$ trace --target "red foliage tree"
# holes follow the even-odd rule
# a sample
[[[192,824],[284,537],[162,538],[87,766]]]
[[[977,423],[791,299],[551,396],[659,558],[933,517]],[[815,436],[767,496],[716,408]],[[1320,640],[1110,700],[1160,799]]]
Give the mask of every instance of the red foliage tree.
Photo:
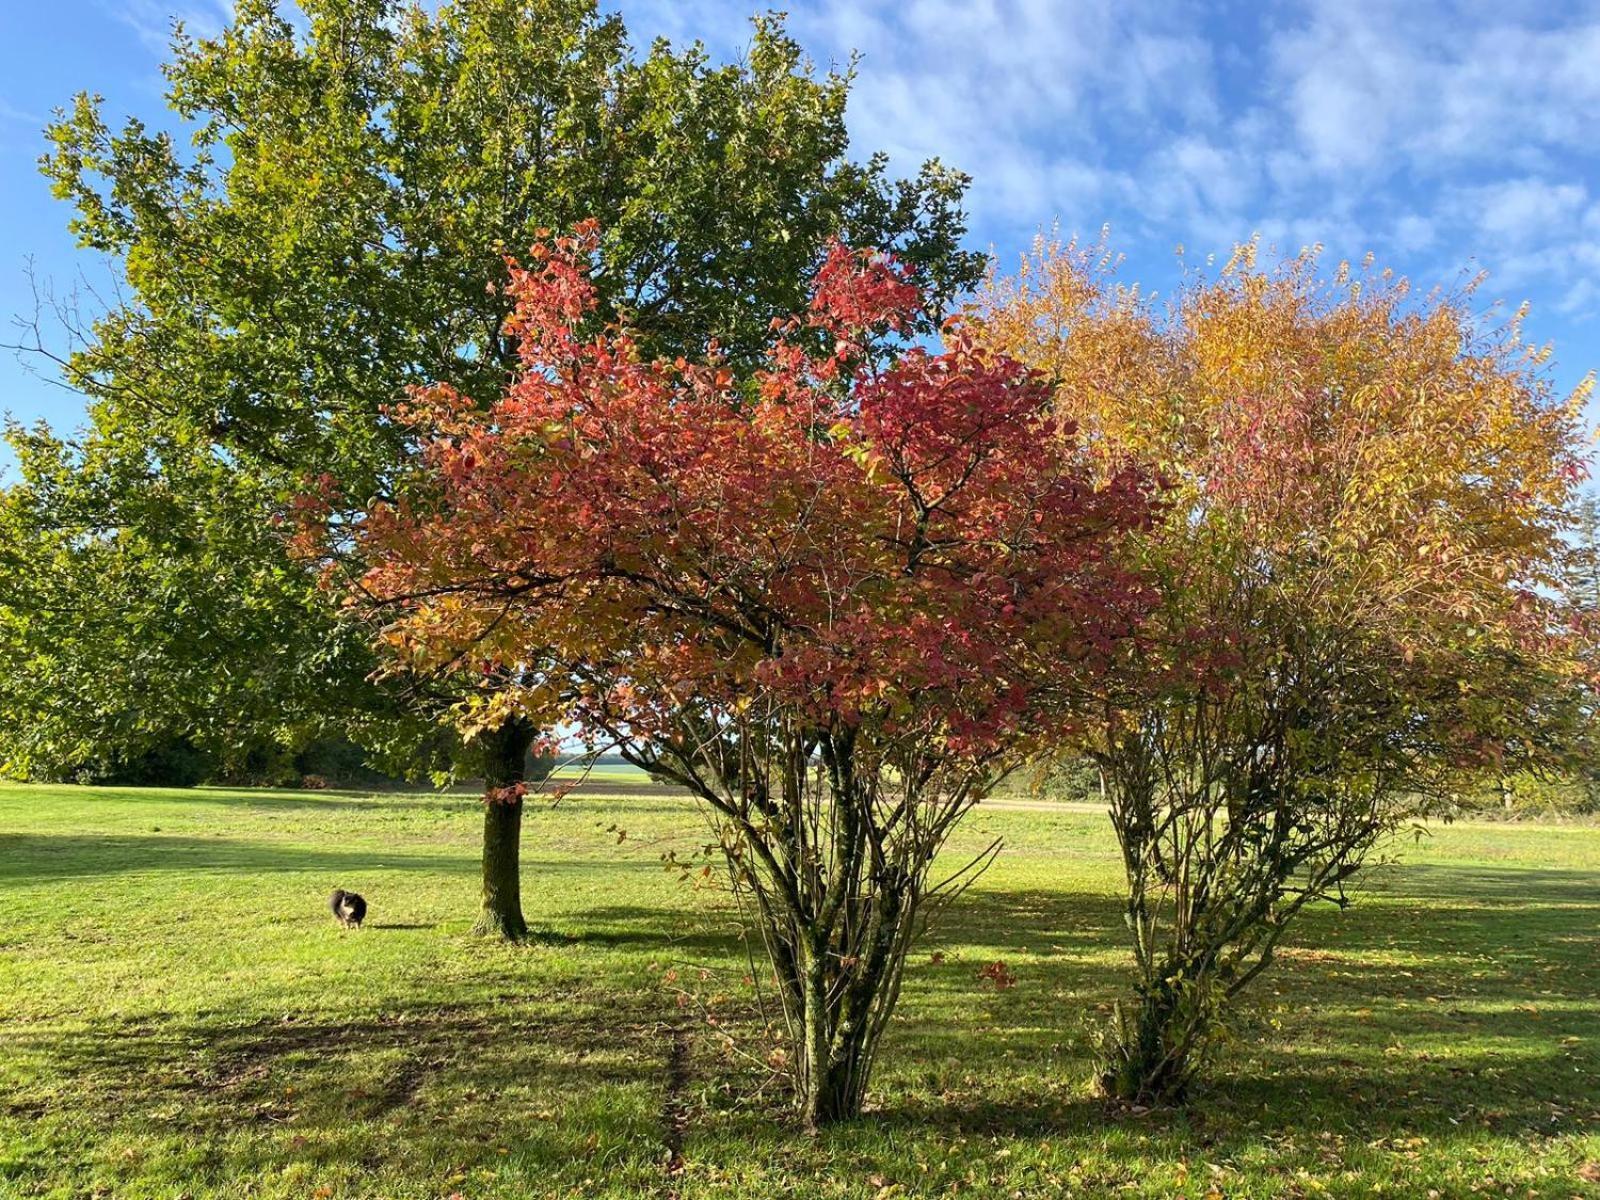
[[[423,477],[365,518],[360,600],[394,609],[386,637],[408,666],[478,671],[498,683],[472,721],[491,726],[511,717],[575,726],[696,794],[714,816],[735,887],[746,893],[772,964],[792,1045],[801,1114],[812,1126],[858,1112],[881,1031],[895,1004],[907,949],[929,915],[989,858],[935,872],[933,859],[956,821],[1035,744],[1072,721],[1085,693],[1126,649],[1150,598],[1142,580],[1118,562],[1124,535],[1149,520],[1148,484],[1130,471],[1094,482],[1080,451],[1051,418],[1049,389],[1024,368],[952,331],[943,353],[885,341],[917,312],[918,289],[889,257],[836,247],[818,277],[809,312],[775,328],[770,368],[742,381],[717,364],[644,362],[625,332],[578,338],[594,300],[586,265],[593,230],[582,230],[511,273],[524,371],[504,396],[486,406],[445,387],[421,393],[397,413],[422,439]],[[525,682],[513,693],[499,687],[510,671]]]

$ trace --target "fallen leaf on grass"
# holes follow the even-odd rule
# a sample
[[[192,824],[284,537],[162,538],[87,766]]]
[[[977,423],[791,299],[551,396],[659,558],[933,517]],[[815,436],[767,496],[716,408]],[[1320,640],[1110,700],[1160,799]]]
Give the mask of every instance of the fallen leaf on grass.
[[[1009,969],[1004,961],[998,960],[984,967],[977,972],[976,977],[979,981],[987,981],[993,984],[997,991],[1004,991],[1016,985],[1017,977]]]

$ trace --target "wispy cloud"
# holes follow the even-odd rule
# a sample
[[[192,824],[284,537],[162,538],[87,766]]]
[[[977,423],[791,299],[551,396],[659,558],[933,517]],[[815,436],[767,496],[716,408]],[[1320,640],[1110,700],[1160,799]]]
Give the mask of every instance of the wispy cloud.
[[[25,125],[37,128],[42,126],[46,123],[47,119],[44,115],[32,112],[16,106],[0,97],[0,121]]]
[[[155,55],[164,55],[170,43],[175,23],[181,22],[185,29],[196,35],[209,36],[219,32],[234,18],[233,0],[101,0],[103,6],[110,15],[130,29],[145,50]]]
[[[1062,5],[1052,0],[822,0],[814,5],[793,5],[791,28],[822,63],[842,64],[857,50],[862,64],[849,111],[852,133],[859,146],[887,150],[903,170],[936,156],[975,175],[971,205],[979,228],[1008,229],[1084,219],[1093,225],[1136,202],[1138,164],[1173,133],[1212,128],[1221,117],[1212,52],[1193,7],[1179,2]],[[681,38],[694,31],[739,29],[740,7],[717,0],[667,4],[658,1],[626,8],[635,26]]]
[[[979,237],[1006,246],[1053,222],[1087,233],[1110,221],[1116,243],[1148,261],[1179,243],[1210,253],[1257,232],[1289,252],[1315,242],[1349,258],[1371,250],[1429,282],[1454,280],[1470,263],[1488,266],[1497,287],[1532,289],[1569,316],[1593,315],[1600,290],[1589,278],[1600,270],[1600,150],[1593,141],[1600,88],[1600,0],[1307,0],[1270,6],[1150,0],[822,0],[793,6],[791,28],[823,63],[863,53],[849,120],[859,147],[888,150],[903,170],[935,155],[974,174],[971,207]],[[743,6],[726,0],[648,0],[625,9],[634,25],[679,37],[713,31],[733,53],[745,34]]]

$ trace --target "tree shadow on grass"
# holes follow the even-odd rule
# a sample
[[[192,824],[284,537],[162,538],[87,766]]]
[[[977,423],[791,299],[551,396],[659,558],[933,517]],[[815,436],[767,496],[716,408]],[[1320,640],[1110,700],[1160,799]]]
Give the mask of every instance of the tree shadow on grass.
[[[1232,1042],[1210,1065],[1188,1107],[1140,1117],[1139,1129],[1166,1130],[1191,1141],[1227,1128],[1249,1130],[1249,1136],[1333,1128],[1372,1140],[1402,1131],[1443,1141],[1485,1127],[1501,1133],[1600,1131],[1600,1105],[1591,1083],[1600,1072],[1600,962],[1593,953],[1600,922],[1600,871],[1425,867],[1394,871],[1367,901],[1343,913],[1321,911],[1298,925],[1283,956],[1242,999]],[[1024,945],[1033,953],[1014,966],[1017,987],[999,993],[976,978],[983,954],[914,959],[886,1057],[894,1065],[879,1080],[890,1091],[882,1121],[959,1133],[1039,1134],[1048,1129],[1088,1131],[1106,1120],[1109,1108],[1087,1099],[1094,1033],[1108,1022],[1111,1003],[1128,995],[1126,970],[1105,970],[1106,952],[1123,952],[1120,905],[1113,897],[981,890],[970,894],[941,931],[944,942]],[[981,1080],[1047,1072],[1053,1063],[1060,1075],[1030,1097],[1025,1087],[998,1098]],[[1077,931],[1040,957],[1034,930]],[[1019,912],[1030,916],[1027,926],[1009,924]]]
[[[0,882],[27,883],[110,876],[136,872],[209,873],[279,873],[384,871],[455,872],[476,869],[477,850],[465,847],[455,853],[421,853],[368,845],[342,850],[291,843],[247,841],[221,835],[209,837],[180,834],[56,834],[0,833]],[[547,860],[523,858],[524,879],[565,873],[592,874],[594,863],[564,859]],[[659,872],[657,864],[635,861],[607,864],[606,869],[624,872]]]
[[[107,876],[144,871],[191,873],[202,872],[346,871],[376,868],[425,871],[456,870],[469,860],[462,854],[424,854],[386,850],[335,850],[283,844],[242,841],[222,836],[211,838],[171,834],[132,835],[118,834],[76,834],[67,836],[0,833],[0,882],[35,882]]]
[[[1121,903],[1115,896],[988,887],[968,893],[912,956],[878,1082],[882,1110],[873,1120],[903,1129],[1027,1136],[1074,1131],[1088,1135],[1109,1120],[1201,1147],[1223,1140],[1242,1150],[1252,1138],[1331,1128],[1369,1139],[1416,1134],[1443,1141],[1486,1127],[1497,1133],[1549,1133],[1554,1112],[1566,1131],[1600,1129],[1591,1081],[1600,1071],[1600,966],[1592,952],[1600,920],[1600,871],[1429,867],[1398,869],[1353,909],[1308,913],[1274,965],[1240,1003],[1231,1045],[1217,1057],[1186,1107],[1132,1118],[1088,1097],[1095,1034],[1131,985],[1126,959]],[[661,946],[664,953],[743,963],[735,913],[719,911],[720,934],[690,925],[688,914],[616,905],[584,914],[579,944]],[[1018,986],[999,991],[978,972],[995,957],[1009,958]]]
[[[695,955],[711,964],[745,959],[745,951],[735,912],[725,909],[697,912],[681,909],[655,909],[637,905],[611,905],[575,911],[566,917],[572,928],[565,930],[541,929],[537,939],[557,944],[612,949],[636,949],[667,961]],[[546,917],[541,925],[553,923]],[[698,959],[691,957],[689,963],[694,965]]]
[[[669,1036],[655,1008],[607,997],[605,1004],[548,1000],[545,1006],[494,1001],[401,1006],[379,1013],[296,1015],[235,1024],[205,1019],[122,1024],[69,1032],[7,1031],[11,1054],[43,1064],[42,1085],[0,1096],[0,1128],[19,1121],[46,1140],[83,1139],[72,1161],[88,1164],[83,1148],[106,1138],[157,1153],[156,1147],[204,1147],[204,1168],[184,1167],[192,1183],[222,1187],[300,1162],[352,1162],[406,1179],[437,1177],[443,1164],[497,1164],[496,1144],[518,1144],[545,1162],[568,1160],[592,1137],[620,1147],[635,1137],[629,1125],[653,1112]],[[550,1118],[569,1109],[585,1113],[584,1123],[557,1128]],[[132,1159],[100,1168],[137,1178],[140,1163]],[[9,1173],[26,1180],[29,1164],[17,1158]]]
[[[444,792],[423,788],[372,791],[356,788],[332,788],[308,790],[219,786],[205,786],[188,789],[86,786],[76,788],[51,788],[57,799],[63,791],[79,802],[109,804],[133,802],[257,809],[279,812],[352,809],[374,811],[451,803],[460,804],[476,798],[473,794]]]
[[[1248,996],[1233,1045],[1213,1064],[1187,1107],[1139,1114],[1112,1109],[1089,1096],[1090,1036],[1126,989],[1125,947],[1119,900],[1108,895],[982,887],[965,896],[913,958],[875,1089],[879,1109],[857,1129],[893,1132],[897,1138],[989,1136],[1080,1139],[1136,1164],[1151,1157],[1246,1156],[1264,1143],[1299,1146],[1285,1160],[1315,1168],[1322,1134],[1362,1143],[1420,1135],[1442,1145],[1488,1132],[1507,1138],[1600,1130],[1592,1081],[1600,1071],[1600,966],[1592,952],[1600,918],[1600,871],[1420,866],[1393,870],[1351,911],[1314,913],[1295,930],[1289,950]],[[42,1062],[41,1085],[0,1103],[0,1113],[21,1120],[66,1120],[65,1104],[121,1130],[166,1129],[196,1137],[238,1126],[332,1139],[352,1123],[380,1124],[395,1153],[495,1162],[485,1136],[557,1153],[563,1144],[541,1110],[565,1110],[575,1153],[595,1133],[647,1158],[670,1045],[664,1025],[690,1020],[659,993],[629,991],[598,978],[577,994],[525,995],[513,990],[497,1000],[242,1022],[216,1017],[60,1032],[17,1025],[5,1033],[17,1056]],[[566,915],[565,944],[739,963],[744,955],[734,914],[616,905]],[[172,869],[339,869],[380,858],[387,867],[461,868],[463,857],[353,854],[202,839],[100,838],[92,857],[170,867],[173,842],[194,861]],[[699,1069],[732,1086],[722,1099],[707,1098],[723,1126],[755,1147],[788,1136],[769,1098],[745,1104],[737,1066],[714,1062]],[[276,1166],[298,1153],[286,1135],[224,1142],[216,1169],[234,1174]],[[985,961],[1017,949],[1017,987],[1000,991],[976,977]],[[12,846],[0,841],[0,877],[55,877],[36,869],[17,871]],[[730,1025],[692,1026],[697,1042],[709,1048]],[[844,1143],[867,1134],[843,1130],[829,1136]],[[536,925],[552,917],[529,908]]]
[[[1488,906],[1498,902],[1519,905],[1525,902],[1600,906],[1600,863],[1593,871],[1573,868],[1470,865],[1401,862],[1373,868],[1367,875],[1368,885],[1359,895],[1373,899],[1392,898],[1403,901],[1450,900]]]
[[[647,1011],[612,1005],[557,1014],[529,1006],[486,1001],[402,1006],[381,1013],[295,1014],[237,1024],[210,1019],[175,1022],[129,1021],[86,1030],[14,1033],[10,1044],[23,1055],[48,1059],[58,1071],[104,1095],[121,1097],[136,1085],[155,1106],[174,1100],[194,1103],[207,1096],[230,1103],[262,1091],[280,1066],[327,1068],[330,1080],[351,1082],[354,1094],[363,1090],[342,1067],[360,1056],[393,1053],[403,1060],[424,1059],[452,1065],[456,1084],[470,1088],[513,1076],[528,1082],[542,1054],[554,1048],[588,1058],[585,1052],[655,1037],[660,1023]],[[638,1077],[598,1059],[578,1072],[594,1079]]]

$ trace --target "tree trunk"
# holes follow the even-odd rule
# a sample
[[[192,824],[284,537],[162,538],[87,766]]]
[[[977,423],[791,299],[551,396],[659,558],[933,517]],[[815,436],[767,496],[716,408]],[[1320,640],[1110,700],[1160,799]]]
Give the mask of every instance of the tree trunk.
[[[1109,1098],[1131,1104],[1149,1106],[1179,1103],[1184,1097],[1196,1066],[1206,1030],[1205,1017],[1185,1004],[1180,991],[1164,981],[1139,992],[1137,1012],[1131,1019],[1119,1008],[1109,1050],[1100,1075],[1100,1087]]]
[[[800,1104],[802,1118],[807,1128],[814,1130],[836,1118],[836,1114],[829,1113],[829,1091],[827,1084],[830,1043],[820,954],[814,951],[806,955],[801,993],[801,1018],[803,1025],[800,1047]]]
[[[802,1118],[806,1129],[815,1133],[828,1125],[859,1117],[863,1096],[853,1082],[855,1063],[835,1064],[825,1062],[821,1069],[811,1074],[803,1101]]]
[[[534,730],[526,723],[516,718],[485,736],[485,817],[482,856],[482,908],[473,932],[518,941],[529,934],[520,904],[520,839],[523,804],[521,797],[503,800],[494,798],[497,791],[523,781],[525,761],[534,737]]]
[[[801,984],[800,1006],[802,1030],[797,1048],[800,1116],[806,1128],[814,1132],[830,1124],[859,1117],[865,1093],[864,1073],[868,1048],[865,1024],[851,1029],[833,1024],[840,1014],[828,1012],[827,989],[819,959],[813,959]]]

